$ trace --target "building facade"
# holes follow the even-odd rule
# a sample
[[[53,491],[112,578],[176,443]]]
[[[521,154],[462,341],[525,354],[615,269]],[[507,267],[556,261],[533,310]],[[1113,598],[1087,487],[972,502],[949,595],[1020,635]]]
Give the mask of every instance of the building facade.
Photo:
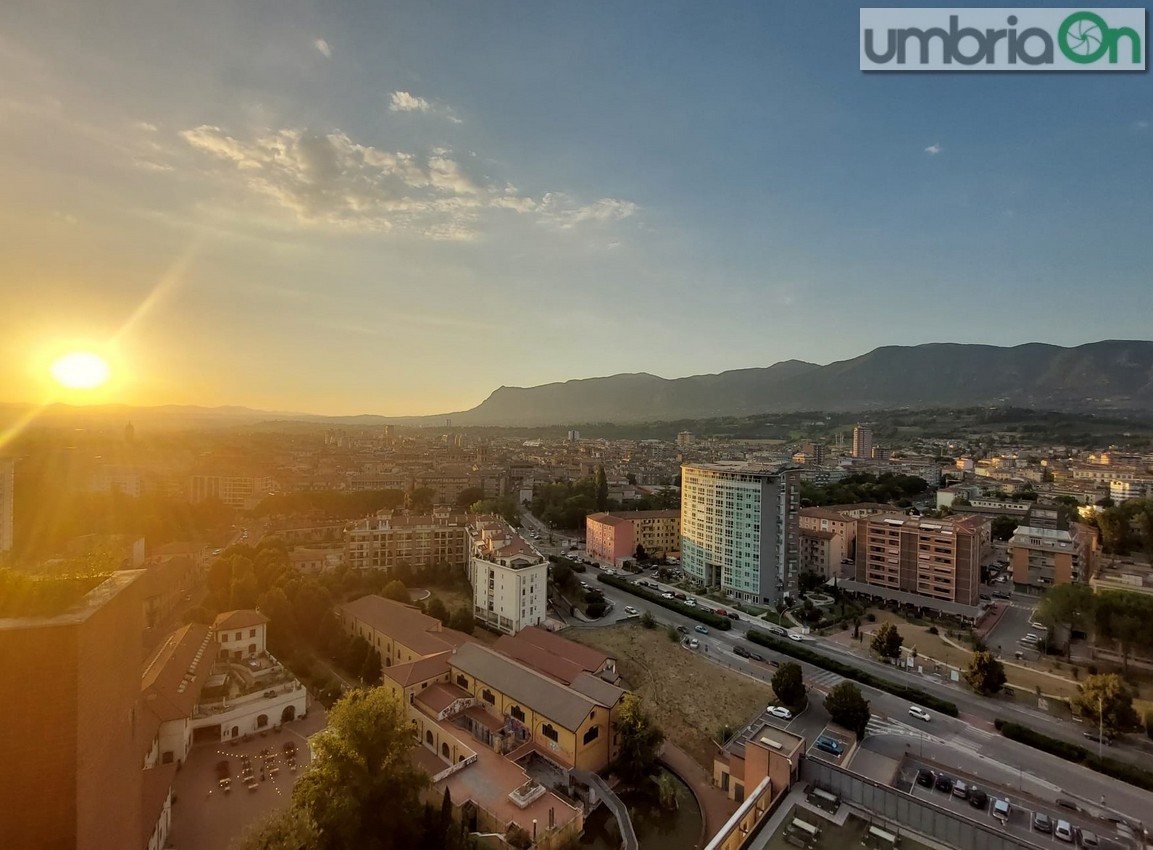
[[[618,566],[625,560],[634,557],[638,545],[643,546],[646,553],[659,556],[679,550],[681,541],[681,510],[665,510],[600,513],[592,514],[586,518],[586,550],[589,556],[603,563]]]
[[[1018,526],[1007,547],[1016,589],[1040,594],[1052,586],[1076,581],[1086,582],[1095,574],[1098,540],[1096,529],[1072,521],[1068,511],[1057,505],[1036,505],[1030,511],[1023,523]]]
[[[509,634],[515,634],[524,628],[542,624],[546,618],[548,561],[501,519],[477,519],[469,528],[470,550],[469,575],[474,597],[474,617],[497,630]]]
[[[264,498],[275,493],[277,489],[276,482],[269,476],[257,475],[199,474],[191,477],[189,485],[189,501],[194,504],[209,500],[218,500],[229,507],[245,510],[255,508]]]
[[[682,467],[681,556],[683,572],[708,588],[718,588],[733,599],[769,605],[795,591],[799,565],[799,470],[783,467],[771,470],[740,462],[721,462],[705,464],[687,464]]]
[[[402,563],[414,568],[423,568],[446,564],[464,568],[468,561],[468,544],[467,516],[442,509],[425,516],[409,516],[389,511],[381,511],[374,517],[362,520],[347,527],[344,532],[345,549],[344,554],[346,564],[355,569],[376,569],[390,571]]]
[[[926,519],[894,513],[875,515],[858,520],[856,539],[855,580],[845,587],[891,601],[963,616],[973,616],[978,606],[982,558],[990,544],[989,520],[976,516],[958,518]]]
[[[860,425],[854,427],[853,433],[852,456],[859,459],[871,459],[873,456],[873,433],[871,429]]]

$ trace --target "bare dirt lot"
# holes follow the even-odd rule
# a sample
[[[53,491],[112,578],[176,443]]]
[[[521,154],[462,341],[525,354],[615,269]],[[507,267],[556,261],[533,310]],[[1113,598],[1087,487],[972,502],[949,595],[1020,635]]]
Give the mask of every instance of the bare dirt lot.
[[[642,698],[646,707],[671,741],[686,751],[711,774],[714,753],[718,750],[713,742],[723,724],[739,727],[760,713],[775,698],[770,687],[706,661],[669,640],[666,631],[660,628],[648,630],[637,624],[589,630],[569,629],[564,637],[596,647],[617,659],[618,668],[628,687]]]

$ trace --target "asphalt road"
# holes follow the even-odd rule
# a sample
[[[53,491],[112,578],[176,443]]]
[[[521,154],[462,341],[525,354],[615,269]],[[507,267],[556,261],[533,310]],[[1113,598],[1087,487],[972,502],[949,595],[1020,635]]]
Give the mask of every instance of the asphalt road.
[[[953,719],[932,711],[932,721],[925,723],[908,716],[909,703],[883,691],[861,686],[875,714],[866,743],[893,739],[902,751],[906,744],[925,747],[926,755],[936,751],[946,765],[975,757],[985,771],[998,766],[1005,787],[1029,791],[1045,802],[1067,797],[1081,801],[1087,808],[1111,810],[1138,821],[1152,814],[1153,794],[1002,737],[991,728],[996,716],[1014,720],[1082,745],[1082,725],[1058,721],[1039,710],[984,699],[956,684],[944,683],[854,655],[835,643],[805,638],[806,646],[894,681],[903,681],[958,704],[962,717]],[[775,669],[771,664],[738,657],[731,650],[739,643],[772,663],[797,660],[748,642],[745,633],[750,624],[763,630],[765,624],[742,617],[728,633],[710,629],[706,636],[695,632],[697,621],[596,580],[597,570],[592,568],[582,577],[591,586],[599,587],[614,607],[597,623],[572,623],[577,627],[597,627],[624,619],[624,607],[629,604],[643,613],[649,609],[660,624],[683,625],[700,643],[699,653],[709,660],[767,682]],[[812,741],[828,721],[819,698],[811,699],[809,709],[789,725],[780,724]],[[818,692],[826,691],[842,679],[838,675],[806,663],[800,663],[807,683]],[[1147,766],[1149,757],[1136,750],[1114,746],[1109,754]],[[698,604],[717,608],[716,603],[698,598]],[[635,577],[656,583],[648,573]]]

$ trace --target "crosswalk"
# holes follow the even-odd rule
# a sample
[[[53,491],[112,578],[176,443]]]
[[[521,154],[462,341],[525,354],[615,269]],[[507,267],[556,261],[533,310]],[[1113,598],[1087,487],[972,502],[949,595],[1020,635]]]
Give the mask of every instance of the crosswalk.
[[[867,735],[894,735],[936,741],[940,740],[934,736],[927,734],[921,729],[912,727],[902,722],[886,717],[872,716],[867,724],[866,731]]]
[[[828,671],[822,671],[810,675],[806,677],[807,684],[812,688],[822,691],[828,691],[835,687],[845,680],[845,678],[835,673]]]

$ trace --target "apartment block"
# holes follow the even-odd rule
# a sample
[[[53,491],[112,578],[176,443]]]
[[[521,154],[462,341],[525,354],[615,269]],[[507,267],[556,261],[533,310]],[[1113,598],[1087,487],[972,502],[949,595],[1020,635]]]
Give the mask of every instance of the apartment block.
[[[345,547],[344,551],[345,563],[355,569],[376,569],[391,571],[402,563],[414,568],[424,568],[446,563],[464,569],[468,561],[469,546],[466,515],[452,513],[446,509],[439,509],[428,515],[409,516],[399,512],[381,511],[373,517],[357,522],[345,528],[344,535]]]
[[[245,510],[252,510],[267,496],[275,493],[277,489],[276,481],[266,475],[216,474],[199,474],[191,476],[189,484],[189,501],[194,504],[215,499],[230,507]]]
[[[845,589],[886,600],[963,617],[976,617],[979,600],[980,565],[989,543],[989,521],[976,515],[960,518],[929,519],[892,513],[875,515],[858,520],[856,537],[855,580],[844,583]]]
[[[799,566],[799,470],[786,467],[768,469],[743,462],[700,463],[682,466],[681,561],[685,573],[707,587],[717,588],[734,599],[770,605],[795,590]]]
[[[681,513],[679,509],[665,510],[601,513],[592,514],[586,518],[586,550],[590,556],[603,563],[617,566],[623,561],[634,557],[638,545],[642,546],[649,555],[659,555],[679,551],[681,543]]]
[[[509,634],[515,634],[525,627],[543,624],[546,618],[548,561],[504,521],[494,518],[476,519],[469,529],[470,551],[469,576],[474,596],[474,617],[497,630]]]
[[[845,563],[855,557],[857,521],[860,517],[890,510],[889,506],[862,504],[804,508],[799,511],[800,547],[800,566],[802,570],[816,572],[828,578],[853,575],[854,569]]]
[[[1098,532],[1089,526],[1072,521],[1071,514],[1063,505],[1034,505],[1022,524],[1018,526],[1008,546],[1009,559],[1013,572],[1014,585],[1020,590],[1042,593],[1050,586],[1078,581],[1086,582],[1094,575],[1098,548]]]
[[[871,429],[860,425],[856,425],[853,431],[852,446],[852,457],[860,459],[871,459],[873,456],[873,433]]]

